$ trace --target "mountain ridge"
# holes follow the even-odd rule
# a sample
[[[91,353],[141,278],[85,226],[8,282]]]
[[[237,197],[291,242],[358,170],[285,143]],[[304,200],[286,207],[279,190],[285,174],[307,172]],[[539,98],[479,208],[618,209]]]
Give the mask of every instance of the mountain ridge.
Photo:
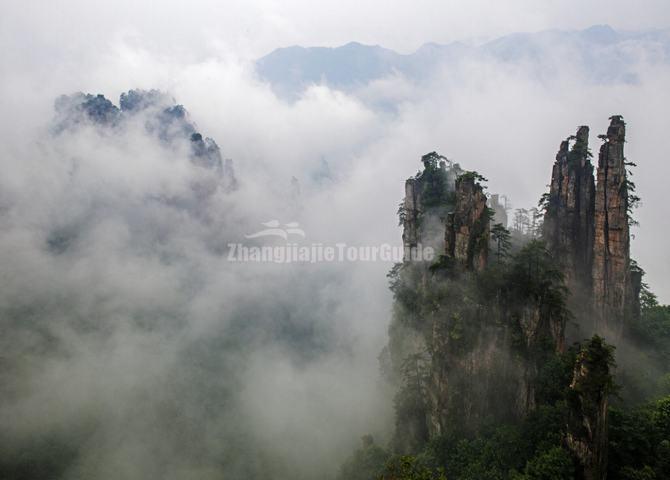
[[[480,44],[469,44],[458,41],[442,44],[434,42],[425,43],[411,53],[403,54],[379,45],[369,45],[353,41],[337,47],[307,47],[296,45],[276,49],[255,62],[257,77],[270,84],[277,94],[286,99],[295,100],[310,85],[323,85],[351,93],[375,80],[394,75],[400,75],[414,82],[420,83],[432,77],[443,66],[449,69],[457,69],[465,60],[495,61],[505,63],[526,63],[542,77],[549,76],[566,57],[572,59],[575,66],[589,81],[600,84],[637,83],[640,59],[651,63],[670,64],[670,28],[638,31],[618,31],[608,25],[595,25],[582,30],[548,30],[532,33],[522,32],[509,34]]]

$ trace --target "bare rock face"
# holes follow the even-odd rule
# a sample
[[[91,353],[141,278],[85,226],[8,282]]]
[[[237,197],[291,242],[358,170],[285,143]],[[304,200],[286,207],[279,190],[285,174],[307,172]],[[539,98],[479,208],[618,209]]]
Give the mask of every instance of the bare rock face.
[[[534,391],[528,381],[526,366],[511,354],[510,335],[506,328],[495,329],[486,327],[484,316],[496,317],[502,322],[501,311],[490,310],[482,311],[479,318],[473,311],[462,310],[448,316],[441,315],[433,320],[428,342],[430,357],[429,379],[427,391],[427,421],[430,439],[457,428],[472,432],[478,431],[485,423],[493,418],[510,420],[521,418],[534,408]],[[461,335],[461,328],[476,330],[476,334],[469,336],[468,332]],[[463,322],[469,322],[469,326],[462,327]]]
[[[567,285],[573,295],[586,291],[590,293],[593,258],[595,185],[592,165],[589,158],[588,143],[589,127],[580,126],[575,136],[562,142],[553,167],[550,189],[543,227],[544,238],[548,247],[562,262]],[[569,142],[574,139],[574,145],[570,149]]]
[[[402,220],[403,232],[402,237],[404,246],[406,250],[410,248],[416,248],[420,242],[419,221],[421,213],[421,204],[419,182],[418,178],[408,178],[405,183],[405,196],[401,207],[403,212]]]
[[[461,172],[460,167],[434,151],[422,156],[423,171],[408,179],[405,184],[405,197],[399,211],[403,230],[403,242],[406,253],[420,245],[429,246],[440,252],[444,250],[444,239],[445,219],[452,203],[452,197],[456,178]]]
[[[630,259],[629,202],[629,185],[624,154],[625,124],[621,116],[613,116],[606,135],[599,136],[604,142],[600,149],[595,183],[588,151],[588,127],[579,127],[577,134],[562,143],[553,168],[550,190],[547,198],[543,235],[549,249],[561,262],[570,295],[568,305],[575,315],[580,335],[596,333],[615,343],[620,340],[627,322],[639,316],[639,301],[642,273]],[[578,462],[580,468],[578,479],[598,480],[606,478],[607,448],[607,398],[611,385],[610,364],[611,352],[600,337],[594,337],[580,353],[575,365],[571,387],[570,410],[566,442]],[[575,144],[570,148],[571,139]]]
[[[624,153],[625,133],[625,124],[621,116],[613,116],[599,154],[595,203],[595,229],[593,275],[593,296],[595,332],[610,336],[615,339],[620,337],[623,330],[626,307],[634,302],[630,276],[630,245],[628,207],[628,186]]]
[[[444,251],[446,256],[455,259],[461,267],[471,270],[482,270],[486,265],[488,257],[490,218],[487,199],[475,173],[465,173],[459,176],[461,172],[459,165],[447,166],[445,161],[438,161],[441,157],[433,152],[423,157],[424,169],[420,174],[407,180],[405,184],[405,197],[400,208],[404,247],[406,252],[420,245],[436,247],[438,251]]]
[[[576,135],[562,142],[553,167],[550,191],[546,201],[543,235],[549,249],[561,262],[570,294],[569,307],[576,315],[580,330],[576,335],[598,333],[615,342],[620,338],[627,320],[635,317],[639,309],[639,281],[631,268],[630,249],[628,181],[624,154],[625,124],[621,116],[613,116],[607,134],[599,137],[605,141],[600,148],[596,184],[588,150],[588,127],[579,127]],[[570,148],[571,140],[575,144]]]
[[[480,184],[476,180],[474,174],[464,174],[456,180],[456,199],[454,211],[449,213],[447,217],[445,237],[445,252],[447,256],[452,258],[465,269],[480,271],[486,267],[488,256],[490,217],[487,205],[487,199]]]

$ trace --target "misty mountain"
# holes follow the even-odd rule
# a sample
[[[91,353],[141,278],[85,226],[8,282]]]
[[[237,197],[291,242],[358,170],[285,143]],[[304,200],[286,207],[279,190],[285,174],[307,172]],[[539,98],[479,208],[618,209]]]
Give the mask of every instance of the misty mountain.
[[[83,125],[91,124],[101,128],[119,128],[140,114],[148,115],[143,125],[146,132],[166,146],[176,147],[179,142],[188,142],[190,150],[190,159],[196,165],[215,171],[222,180],[224,190],[231,190],[237,186],[231,160],[227,159],[224,164],[219,146],[214,139],[202,136],[183,105],[176,104],[173,98],[157,90],[146,91],[135,89],[121,94],[118,107],[102,94],[97,95],[78,93],[59,97],[55,103],[55,115],[52,131],[56,134],[61,134],[67,130],[71,131]]]
[[[4,2],[0,9],[0,97],[3,101],[0,172],[0,480],[380,480],[574,480],[577,465],[609,458],[608,479],[670,479],[670,254],[665,210],[670,166],[664,146],[670,100],[668,0],[585,2],[430,2],[420,5],[376,2],[161,2],[111,2]],[[623,388],[606,404],[614,382]],[[595,424],[596,441],[583,433]],[[624,331],[619,343],[609,330]],[[591,338],[593,324],[604,339]]]
[[[442,69],[457,70],[467,61],[477,60],[522,65],[530,68],[540,80],[549,80],[559,69],[572,68],[587,81],[598,84],[635,83],[638,79],[636,71],[641,61],[653,64],[670,63],[670,29],[638,32],[618,31],[607,25],[598,25],[582,30],[551,30],[534,33],[515,33],[478,45],[455,42],[447,44],[427,43],[411,54],[402,54],[378,45],[366,45],[354,42],[335,48],[294,46],[277,49],[256,61],[256,69],[260,78],[270,83],[275,91],[284,98],[295,99],[310,85],[325,85],[348,92],[352,92],[372,82],[395,74],[415,83],[427,82]]]
[[[340,412],[356,426],[386,414],[378,404],[376,388],[359,388],[377,373],[374,350],[364,369],[357,365],[365,344],[352,326],[370,318],[373,311],[351,301],[365,283],[365,300],[372,310],[383,302],[370,302],[369,278],[383,277],[384,264],[371,272],[328,265],[279,265],[228,260],[230,242],[242,242],[268,215],[304,222],[293,210],[301,200],[288,187],[276,194],[257,178],[242,170],[239,183],[215,140],[204,135],[185,107],[159,90],[129,90],[116,102],[101,94],[78,93],[58,97],[51,120],[29,144],[30,153],[12,165],[27,175],[17,191],[9,187],[5,175],[0,190],[0,247],[4,275],[0,298],[0,425],[0,478],[222,478],[246,480],[260,478],[311,479],[326,467],[333,472],[350,443],[351,429],[333,418]],[[314,431],[330,431],[337,442],[314,442]],[[370,406],[352,412],[340,402]],[[294,467],[307,456],[306,467]],[[304,454],[312,446],[320,452]],[[230,141],[217,135],[223,146]]]

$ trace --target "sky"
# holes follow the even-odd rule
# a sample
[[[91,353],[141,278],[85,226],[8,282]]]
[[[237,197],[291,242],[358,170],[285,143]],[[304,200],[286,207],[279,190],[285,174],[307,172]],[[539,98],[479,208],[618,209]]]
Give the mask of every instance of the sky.
[[[195,55],[223,45],[243,57],[258,57],[278,47],[296,44],[334,46],[353,41],[383,45],[407,54],[426,42],[446,42],[488,39],[513,32],[552,29],[580,29],[596,24],[608,24],[615,28],[633,30],[666,27],[670,19],[669,6],[662,0],[631,1],[517,0],[502,2],[482,0],[466,1],[448,0],[393,1],[391,9],[386,1],[322,1],[274,0],[230,1],[198,0],[191,2],[166,1],[160,3],[123,0],[115,2],[60,1],[46,2],[31,0],[20,4],[3,2],[2,32],[5,42],[29,56],[52,54],[86,55],[92,46],[100,46],[120,36],[128,36],[158,51]]]
[[[230,478],[251,478],[270,464],[280,479],[312,478],[324,471],[333,472],[363,434],[372,433],[383,442],[392,423],[392,397],[379,378],[377,358],[386,341],[392,301],[385,276],[390,264],[321,265],[302,267],[230,265],[216,251],[228,241],[239,241],[269,220],[298,221],[311,241],[359,244],[401,243],[396,213],[406,178],[416,173],[421,154],[435,150],[488,177],[490,191],[509,194],[515,207],[533,206],[550,181],[551,167],[560,142],[583,124],[591,125],[593,151],[612,114],[623,113],[628,123],[627,156],[638,164],[635,180],[642,200],[632,253],[648,272],[647,280],[664,302],[670,301],[670,255],[667,251],[666,184],[670,168],[664,148],[670,99],[668,66],[639,63],[639,83],[602,86],[585,83],[566,58],[552,82],[538,82],[529,68],[481,61],[466,62],[458,72],[441,72],[420,88],[399,77],[381,79],[355,95],[313,85],[294,103],[279,98],[254,74],[252,61],[276,48],[295,44],[336,46],[355,40],[408,53],[427,42],[479,42],[512,32],[584,28],[598,23],[631,30],[670,27],[668,1],[425,1],[403,2],[361,1],[313,2],[284,1],[106,2],[56,1],[0,3],[0,100],[3,110],[0,163],[0,310],[23,313],[26,322],[4,324],[0,350],[12,362],[2,370],[0,456],[49,441],[79,451],[65,478],[161,478],[217,478],[221,464]],[[55,98],[78,91],[101,93],[118,105],[118,95],[132,88],[162,89],[186,107],[201,132],[216,139],[225,157],[233,159],[240,190],[208,197],[196,214],[175,209],[166,198],[190,198],[203,173],[184,160],[182,151],[167,151],[144,131],[144,117],[113,133],[88,127],[52,137]],[[52,255],[45,246],[45,238],[74,226],[80,232],[65,255]],[[398,101],[395,115],[378,112],[363,100],[380,96]],[[292,176],[301,184],[300,202],[292,197]]]

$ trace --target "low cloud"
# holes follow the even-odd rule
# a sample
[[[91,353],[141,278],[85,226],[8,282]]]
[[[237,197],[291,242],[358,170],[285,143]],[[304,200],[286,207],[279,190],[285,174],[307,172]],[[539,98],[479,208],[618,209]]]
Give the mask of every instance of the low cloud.
[[[667,66],[639,63],[637,83],[598,85],[586,82],[566,63],[550,81],[540,81],[528,65],[476,60],[464,62],[457,71],[441,71],[420,87],[400,75],[382,79],[354,92],[340,92],[321,85],[310,86],[295,103],[282,100],[254,74],[253,64],[215,43],[206,59],[187,55],[165,56],[140,43],[112,37],[99,48],[61,59],[66,63],[85,58],[79,71],[56,68],[47,85],[40,61],[9,56],[8,72],[0,82],[2,96],[9,99],[4,110],[0,187],[0,306],[1,338],[0,466],[22,461],[21,468],[46,469],[68,478],[276,478],[297,479],[331,475],[362,434],[371,432],[383,443],[392,425],[392,401],[378,373],[377,356],[385,342],[392,301],[384,278],[390,264],[370,263],[267,265],[234,264],[226,260],[225,249],[271,219],[299,223],[309,242],[346,242],[353,245],[401,244],[396,212],[405,179],[417,171],[421,154],[435,150],[489,178],[489,191],[508,194],[517,207],[533,205],[546,189],[558,144],[581,124],[591,125],[593,152],[611,114],[623,114],[629,124],[627,157],[638,164],[634,179],[643,201],[632,254],[648,272],[648,282],[665,302],[670,296],[665,220],[660,217],[667,199],[661,179],[670,174],[661,144],[670,97],[666,89],[670,76]],[[136,117],[121,131],[87,124],[56,135],[51,132],[54,98],[75,91],[101,93],[116,103],[119,94],[132,88],[162,89],[186,107],[200,132],[217,140],[224,158],[232,158],[240,187],[230,193],[221,188],[199,198],[192,188],[212,173],[189,161],[187,144],[166,146],[145,130],[146,117]],[[392,100],[396,108],[390,112],[375,106],[379,100]],[[189,199],[188,209],[172,199]]]

